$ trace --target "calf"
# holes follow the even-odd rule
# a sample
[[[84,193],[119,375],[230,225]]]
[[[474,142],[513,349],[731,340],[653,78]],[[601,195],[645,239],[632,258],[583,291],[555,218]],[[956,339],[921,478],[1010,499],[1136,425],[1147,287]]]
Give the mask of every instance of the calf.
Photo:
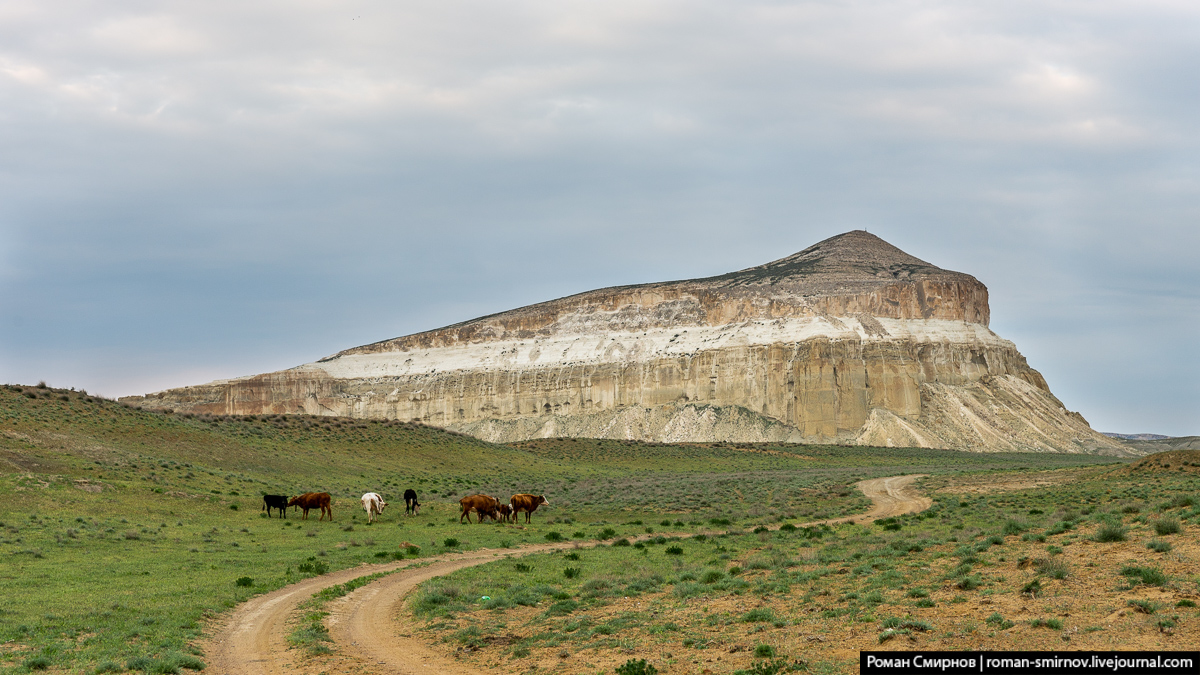
[[[404,498],[406,505],[406,515],[414,516],[418,514],[420,506],[415,490],[411,489],[405,489]]]
[[[289,507],[295,506],[303,510],[303,519],[307,519],[309,509],[319,508],[321,513],[319,520],[323,520],[327,512],[331,522],[332,520],[331,498],[328,493],[306,493],[293,498],[288,503]]]
[[[362,504],[364,509],[367,513],[368,519],[368,525],[375,521],[376,516],[381,515],[387,504],[378,493],[370,492],[364,494],[361,498]]]
[[[513,513],[512,516],[515,523],[517,514],[524,511],[526,516],[526,523],[529,523],[531,514],[541,505],[548,505],[548,500],[542,495],[518,494],[512,496],[510,500]]]
[[[502,504],[498,507],[498,511],[502,522],[509,522],[513,513],[512,508],[509,504]]]
[[[263,495],[263,508],[267,513],[269,518],[271,515],[271,509],[277,509],[280,513],[282,518],[286,518],[286,511],[289,499],[287,495]]]

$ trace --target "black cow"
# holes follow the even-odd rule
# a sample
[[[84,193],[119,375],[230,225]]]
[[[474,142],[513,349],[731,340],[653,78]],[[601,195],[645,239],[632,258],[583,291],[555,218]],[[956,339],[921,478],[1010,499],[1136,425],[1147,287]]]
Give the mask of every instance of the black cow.
[[[406,504],[406,515],[418,515],[420,505],[418,501],[416,492],[412,489],[406,489],[403,496]]]
[[[288,506],[289,498],[287,495],[263,495],[263,508],[267,513],[269,518],[271,513],[272,508],[278,509],[281,513],[281,517],[286,518],[286,510]]]

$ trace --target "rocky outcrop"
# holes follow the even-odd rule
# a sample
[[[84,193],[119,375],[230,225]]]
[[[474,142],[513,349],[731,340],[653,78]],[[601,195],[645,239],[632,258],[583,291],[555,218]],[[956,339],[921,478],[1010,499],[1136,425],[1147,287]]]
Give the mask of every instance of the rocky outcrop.
[[[668,441],[789,441],[956,448],[974,451],[1047,451],[1125,453],[1128,447],[1092,431],[1080,416],[1066,411],[1012,343],[990,332],[987,289],[970,275],[943,270],[906,254],[864,231],[837,236],[779,261],[717,277],[601,289],[421,333],[354,348],[297,368],[128,399],[138,405],[221,414],[306,413],[424,421],[499,442],[551,436],[605,437]]]

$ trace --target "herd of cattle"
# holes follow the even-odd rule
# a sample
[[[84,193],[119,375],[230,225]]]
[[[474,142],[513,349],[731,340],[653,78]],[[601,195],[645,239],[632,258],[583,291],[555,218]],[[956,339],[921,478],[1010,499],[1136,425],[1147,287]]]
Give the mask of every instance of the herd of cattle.
[[[470,511],[475,511],[479,524],[487,517],[494,521],[515,522],[519,513],[525,512],[525,522],[529,524],[531,515],[539,506],[550,504],[544,495],[514,494],[507,505],[490,495],[478,494],[462,498],[459,502],[462,509],[459,522],[471,522]],[[269,518],[273,509],[277,509],[284,519],[288,508],[294,507],[303,510],[303,519],[307,519],[309,510],[320,509],[320,521],[327,516],[332,522],[331,496],[327,492],[304,494],[290,498],[286,495],[263,495],[263,507]],[[383,511],[387,504],[379,494],[370,491],[361,497],[362,505],[367,514],[368,523],[373,522]],[[408,488],[404,493],[406,515],[414,516],[419,514],[420,503],[414,490]]]

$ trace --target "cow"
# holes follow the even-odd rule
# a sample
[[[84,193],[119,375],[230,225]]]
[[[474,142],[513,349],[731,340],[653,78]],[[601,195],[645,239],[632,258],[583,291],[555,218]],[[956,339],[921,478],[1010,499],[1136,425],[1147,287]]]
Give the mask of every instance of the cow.
[[[415,490],[411,489],[405,489],[404,498],[406,505],[406,515],[418,516],[420,505]]]
[[[271,509],[277,509],[280,513],[282,518],[286,518],[286,511],[289,499],[287,495],[269,495],[263,494],[263,501],[264,505],[262,510],[266,511],[269,518],[271,515]]]
[[[378,493],[368,492],[361,497],[363,508],[367,512],[368,524],[373,523],[377,515],[381,515],[387,504]]]
[[[541,505],[549,505],[548,500],[542,495],[516,494],[511,497],[510,501],[513,521],[516,522],[517,515],[524,510],[526,518],[526,523],[529,523],[531,514]]]
[[[306,493],[293,498],[288,503],[289,507],[297,507],[303,510],[303,519],[307,519],[309,510],[319,508],[321,512],[319,520],[323,520],[327,512],[331,522],[332,520],[331,498],[328,493]]]
[[[509,522],[513,513],[511,506],[508,504],[501,504],[498,508],[499,515],[502,522]]]
[[[484,516],[488,516],[493,520],[497,520],[497,514],[500,503],[497,499],[488,495],[480,494],[463,497],[460,501],[462,512],[460,516],[460,525],[465,517],[467,522],[470,523],[470,511],[475,510],[478,516],[478,522],[482,522]]]

